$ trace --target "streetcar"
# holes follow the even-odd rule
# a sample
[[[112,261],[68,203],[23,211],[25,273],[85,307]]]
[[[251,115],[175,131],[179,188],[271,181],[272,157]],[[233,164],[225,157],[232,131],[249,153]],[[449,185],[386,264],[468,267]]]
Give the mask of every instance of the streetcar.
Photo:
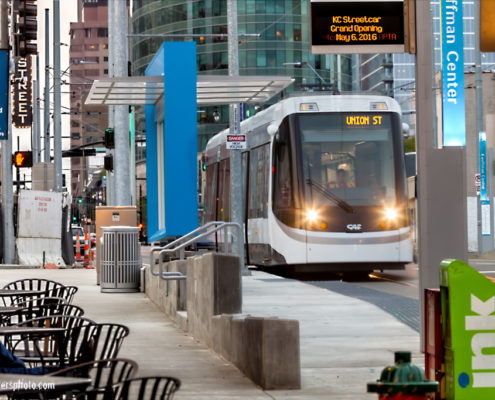
[[[404,157],[400,105],[392,98],[373,95],[337,95],[312,92],[295,94],[282,100],[241,123],[240,134],[246,135],[247,147],[241,154],[246,263],[263,267],[295,267],[318,270],[344,272],[370,271],[374,269],[401,269],[413,260],[413,250]],[[205,221],[229,221],[230,151],[226,149],[227,129],[210,139],[203,155],[206,167],[205,202]]]

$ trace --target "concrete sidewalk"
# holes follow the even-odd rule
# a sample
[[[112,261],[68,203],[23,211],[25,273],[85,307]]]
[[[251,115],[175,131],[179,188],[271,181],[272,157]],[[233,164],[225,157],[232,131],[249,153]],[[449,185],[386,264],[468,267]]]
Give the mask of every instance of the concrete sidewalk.
[[[366,394],[366,383],[378,379],[384,366],[393,364],[394,352],[398,350],[412,351],[414,363],[423,367],[423,356],[419,351],[419,334],[374,305],[304,283],[274,276],[254,270],[252,276],[243,277],[243,313],[255,316],[273,316],[298,320],[300,325],[300,349],[302,390],[265,391],[255,385],[235,367],[218,356],[167,320],[162,312],[142,293],[102,293],[96,283],[96,270],[70,269],[63,270],[1,269],[0,274],[0,285],[26,277],[35,277],[51,279],[80,287],[73,302],[84,308],[86,316],[99,322],[116,322],[126,324],[131,332],[124,342],[120,356],[134,359],[139,365],[138,375],[170,375],[179,378],[183,383],[175,398],[184,399],[377,399],[377,394]]]

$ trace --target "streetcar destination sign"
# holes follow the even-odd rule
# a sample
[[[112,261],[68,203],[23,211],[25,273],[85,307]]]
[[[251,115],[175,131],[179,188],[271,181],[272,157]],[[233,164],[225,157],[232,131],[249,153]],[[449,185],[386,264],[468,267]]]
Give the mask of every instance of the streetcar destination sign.
[[[383,116],[381,115],[372,115],[374,116],[366,115],[362,116],[358,115],[353,115],[349,116],[346,116],[345,122],[347,126],[361,126],[378,125],[382,125]]]
[[[405,51],[404,18],[404,0],[383,0],[379,1],[371,0],[311,0],[311,53],[316,54],[326,54],[333,53],[337,54],[354,53],[396,53]]]

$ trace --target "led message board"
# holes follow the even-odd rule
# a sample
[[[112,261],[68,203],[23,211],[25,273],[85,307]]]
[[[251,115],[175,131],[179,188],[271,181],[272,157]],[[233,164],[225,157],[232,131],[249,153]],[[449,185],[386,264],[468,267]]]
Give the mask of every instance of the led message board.
[[[383,0],[379,1],[361,0],[348,0],[332,1],[311,0],[311,53],[317,54],[374,53],[396,53],[405,51],[404,16],[404,0]]]

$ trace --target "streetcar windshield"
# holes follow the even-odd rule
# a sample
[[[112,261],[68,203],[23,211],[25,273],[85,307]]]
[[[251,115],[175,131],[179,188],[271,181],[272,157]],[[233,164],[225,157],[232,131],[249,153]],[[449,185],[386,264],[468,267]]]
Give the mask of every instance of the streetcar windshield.
[[[336,113],[298,114],[298,121],[303,177],[305,182],[312,182],[308,185],[303,185],[307,204],[341,206],[345,204],[350,206],[395,205],[396,199],[392,129],[393,123],[391,114],[383,113],[367,113]]]

